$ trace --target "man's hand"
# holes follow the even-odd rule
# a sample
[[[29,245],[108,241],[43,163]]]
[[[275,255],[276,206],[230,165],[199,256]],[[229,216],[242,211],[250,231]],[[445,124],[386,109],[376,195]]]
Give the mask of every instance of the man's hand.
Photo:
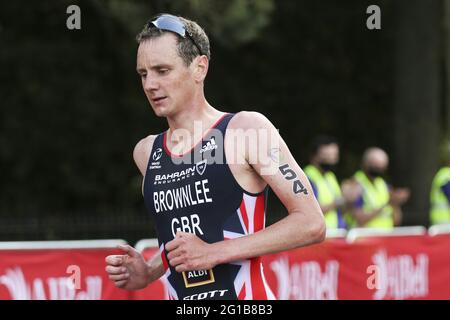
[[[129,245],[120,245],[117,247],[127,253],[123,255],[113,255],[107,256],[105,260],[107,265],[105,269],[109,276],[109,279],[115,283],[116,287],[128,290],[135,290],[145,288],[148,284],[149,279],[148,272],[148,266],[141,254]]]
[[[351,205],[352,204],[362,195],[363,191],[362,187],[361,186],[358,182],[353,179],[343,180],[341,187],[343,197],[347,203]]]
[[[397,188],[390,191],[390,204],[396,206],[400,206],[402,205],[409,199],[410,193],[409,189],[405,188]]]
[[[196,270],[205,270],[212,269],[217,264],[214,260],[213,253],[211,249],[211,245],[204,242],[194,234],[178,231],[174,240],[169,242],[164,246],[168,253],[167,257],[171,266],[174,267],[177,272],[191,271]]]

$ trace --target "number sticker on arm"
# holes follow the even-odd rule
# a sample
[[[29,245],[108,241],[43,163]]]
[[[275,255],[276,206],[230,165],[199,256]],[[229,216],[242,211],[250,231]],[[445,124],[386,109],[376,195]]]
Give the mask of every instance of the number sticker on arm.
[[[282,173],[285,178],[285,179],[289,181],[294,180],[293,185],[293,192],[296,194],[302,193],[306,195],[308,195],[308,191],[307,190],[298,178],[297,180],[297,174],[291,169],[290,168],[288,164],[286,164],[279,167],[280,172]]]

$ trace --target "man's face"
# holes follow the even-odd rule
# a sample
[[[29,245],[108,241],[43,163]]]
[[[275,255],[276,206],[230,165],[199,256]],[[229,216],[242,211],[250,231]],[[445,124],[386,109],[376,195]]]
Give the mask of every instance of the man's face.
[[[331,165],[336,165],[339,161],[339,148],[337,144],[336,143],[332,143],[330,144],[321,146],[318,151],[318,159],[319,163]]]
[[[179,111],[187,101],[190,101],[195,93],[195,82],[191,68],[185,65],[177,50],[177,40],[176,35],[170,33],[166,33],[161,36],[146,40],[140,43],[137,54],[137,71],[141,78],[143,89],[156,115],[162,117],[167,117],[172,115]]]
[[[369,167],[370,167],[370,170],[379,175],[383,175],[386,171],[388,167],[388,158],[382,155],[376,156],[377,157],[373,157]]]
[[[389,163],[389,159],[387,155],[384,151],[383,151],[378,150],[371,153],[370,157],[368,157],[366,167],[366,171],[372,176],[382,176],[386,171],[388,167]]]

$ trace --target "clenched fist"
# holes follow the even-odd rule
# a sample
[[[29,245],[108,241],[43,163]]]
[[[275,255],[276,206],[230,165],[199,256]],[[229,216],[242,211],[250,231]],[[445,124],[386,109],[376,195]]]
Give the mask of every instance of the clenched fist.
[[[105,269],[109,276],[109,279],[113,281],[116,287],[128,290],[136,290],[144,288],[149,284],[148,266],[141,254],[129,245],[119,245],[118,248],[124,251],[125,255],[113,255],[107,256],[105,260],[107,265]]]
[[[178,231],[174,240],[167,243],[165,247],[168,253],[167,256],[170,265],[175,268],[177,272],[191,271],[196,270],[205,270],[213,268],[216,264],[215,252],[212,250],[212,245],[205,242],[195,235],[194,234]]]

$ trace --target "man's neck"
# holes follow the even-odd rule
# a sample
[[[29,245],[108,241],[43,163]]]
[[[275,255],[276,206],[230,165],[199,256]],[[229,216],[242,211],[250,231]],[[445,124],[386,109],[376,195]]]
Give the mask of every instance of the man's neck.
[[[366,170],[363,170],[364,173],[371,183],[372,182],[376,179],[374,177],[369,174],[368,173]]]
[[[185,150],[186,150],[195,145],[203,136],[217,121],[224,113],[215,109],[204,100],[199,106],[184,109],[184,110],[171,117],[167,117],[169,128],[167,139],[170,145],[176,145],[181,142],[184,146],[178,146]],[[186,140],[186,135],[188,135],[188,139]]]

